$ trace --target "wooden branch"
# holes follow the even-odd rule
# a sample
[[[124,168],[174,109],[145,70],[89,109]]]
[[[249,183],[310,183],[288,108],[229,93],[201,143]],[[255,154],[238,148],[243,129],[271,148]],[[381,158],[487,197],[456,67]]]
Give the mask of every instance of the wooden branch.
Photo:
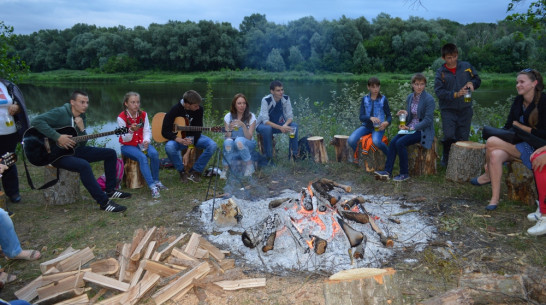
[[[381,229],[377,226],[373,217],[369,217],[369,222],[373,230],[379,235],[381,243],[385,246],[388,247],[393,247],[394,243],[394,242],[391,237],[386,236]]]

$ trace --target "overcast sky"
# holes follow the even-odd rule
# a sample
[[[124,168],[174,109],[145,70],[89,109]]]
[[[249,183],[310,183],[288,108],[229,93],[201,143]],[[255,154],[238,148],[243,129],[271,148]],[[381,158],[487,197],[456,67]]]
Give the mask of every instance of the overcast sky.
[[[284,24],[302,17],[313,16],[317,21],[338,19],[344,15],[349,18],[365,17],[371,22],[381,12],[406,20],[410,16],[417,16],[426,19],[446,18],[464,24],[476,22],[494,23],[505,18],[509,0],[421,0],[422,6],[412,4],[416,1],[410,0],[283,0],[269,1],[247,0],[74,0],[0,0],[0,18],[6,25],[13,26],[16,34],[27,34],[44,29],[67,29],[78,23],[93,24],[102,27],[109,27],[121,25],[131,28],[138,25],[146,27],[152,23],[164,24],[170,20],[187,21],[211,20],[217,22],[230,22],[237,30],[244,17],[254,13],[265,14],[268,21]],[[519,6],[519,11],[525,11],[529,0]]]

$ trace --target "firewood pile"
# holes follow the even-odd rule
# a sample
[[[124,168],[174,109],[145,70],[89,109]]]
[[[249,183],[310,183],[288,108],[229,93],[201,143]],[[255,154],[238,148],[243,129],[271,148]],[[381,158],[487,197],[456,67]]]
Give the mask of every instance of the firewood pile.
[[[55,258],[41,263],[41,275],[15,293],[18,299],[41,305],[54,304],[138,304],[140,300],[152,301],[156,304],[162,304],[169,300],[182,303],[188,293],[194,292],[199,299],[206,298],[206,293],[222,294],[222,291],[265,286],[265,278],[242,279],[244,276],[239,268],[235,268],[235,260],[226,257],[230,252],[221,250],[196,233],[167,236],[164,228],[153,227],[147,230],[137,229],[134,233],[132,242],[119,244],[116,249],[120,256],[96,260],[92,248],[76,249],[69,247]],[[94,295],[90,300],[88,293]]]

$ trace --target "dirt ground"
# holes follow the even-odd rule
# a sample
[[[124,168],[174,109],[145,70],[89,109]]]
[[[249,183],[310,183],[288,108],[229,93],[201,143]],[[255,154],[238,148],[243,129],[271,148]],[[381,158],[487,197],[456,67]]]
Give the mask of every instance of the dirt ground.
[[[433,217],[437,228],[437,240],[430,242],[423,252],[407,248],[400,252],[382,265],[397,270],[397,284],[403,298],[400,303],[414,304],[457,287],[458,280],[463,274],[476,273],[510,275],[528,273],[530,269],[543,276],[546,264],[544,237],[530,237],[525,231],[533,224],[526,220],[526,215],[537,208],[503,200],[500,208],[493,212],[483,210],[490,195],[490,187],[477,187],[445,181],[443,168],[435,176],[413,177],[406,182],[378,181],[356,165],[331,162],[325,165],[317,165],[307,160],[294,163],[281,163],[255,173],[247,193],[256,198],[266,198],[286,188],[298,189],[319,178],[325,177],[352,186],[354,193],[385,195],[417,203],[421,214]],[[116,244],[130,241],[135,229],[161,225],[174,235],[183,232],[200,232],[195,209],[205,198],[207,191],[212,192],[207,179],[198,184],[180,185],[175,171],[163,170],[161,174],[162,180],[171,189],[163,193],[160,201],[151,201],[148,189],[135,189],[133,199],[122,202],[130,208],[122,215],[113,215],[99,211],[82,188],[83,202],[67,206],[44,206],[39,192],[28,189],[20,165],[23,203],[8,205],[16,214],[13,220],[24,248],[33,248],[42,250],[43,257],[39,262],[0,261],[5,270],[19,277],[0,291],[0,298],[14,299],[13,293],[39,275],[39,263],[54,257],[68,246],[75,248],[93,247],[97,258],[116,257]],[[326,304],[322,286],[330,274],[290,272],[264,273],[247,266],[240,258],[234,256],[237,266],[247,277],[267,277],[267,287],[219,293],[215,290],[187,294],[183,304]],[[510,304],[539,304],[528,295],[524,298],[510,298]],[[153,304],[149,297],[142,304]],[[99,290],[94,288],[89,297]]]

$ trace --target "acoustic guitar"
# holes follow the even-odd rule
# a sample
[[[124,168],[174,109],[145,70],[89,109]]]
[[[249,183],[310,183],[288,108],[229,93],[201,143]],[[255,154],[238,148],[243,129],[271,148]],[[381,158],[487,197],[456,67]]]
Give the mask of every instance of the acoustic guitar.
[[[8,152],[6,153],[0,157],[1,158],[0,163],[1,164],[3,164],[9,167],[16,163],[17,159],[17,157],[15,153],[11,152]]]
[[[177,137],[185,138],[186,134],[184,133],[187,131],[199,131],[222,132],[226,132],[225,128],[221,126],[211,127],[193,126],[189,126],[188,118],[182,117],[176,117],[174,121],[172,132],[177,133]],[[152,120],[152,136],[154,140],[159,143],[168,141],[168,139],[164,138],[161,132],[165,115],[164,111],[155,114]]]
[[[74,148],[70,148],[66,149],[59,146],[56,142],[39,132],[34,126],[25,131],[23,138],[23,150],[26,157],[30,163],[36,166],[44,166],[54,162],[61,157],[74,154]],[[128,133],[129,129],[126,127],[118,128],[113,131],[87,135],[77,136],[77,132],[75,128],[70,126],[59,128],[55,130],[61,134],[72,135],[71,139],[77,143],[89,140],[114,134],[119,135]]]

